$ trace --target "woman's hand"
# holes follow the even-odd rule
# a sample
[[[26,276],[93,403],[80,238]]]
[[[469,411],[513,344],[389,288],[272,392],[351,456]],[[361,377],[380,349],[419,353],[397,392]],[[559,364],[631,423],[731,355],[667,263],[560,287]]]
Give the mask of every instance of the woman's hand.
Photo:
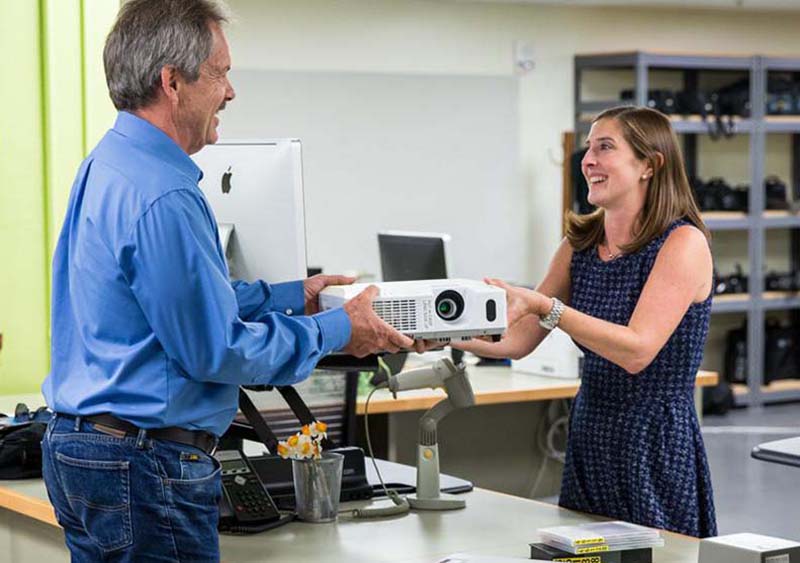
[[[529,315],[542,316],[548,314],[552,307],[552,300],[548,297],[534,290],[523,288],[513,286],[499,279],[491,278],[485,278],[484,281],[488,284],[504,289],[506,293],[507,303],[507,326],[510,328],[517,324],[520,320]]]
[[[450,344],[452,348],[469,352],[482,357],[519,359],[529,354],[540,339],[544,337],[544,331],[538,325],[538,317],[528,315],[508,329],[500,341],[496,342],[489,337],[475,337],[466,341],[454,341]],[[541,333],[541,337],[536,336]]]

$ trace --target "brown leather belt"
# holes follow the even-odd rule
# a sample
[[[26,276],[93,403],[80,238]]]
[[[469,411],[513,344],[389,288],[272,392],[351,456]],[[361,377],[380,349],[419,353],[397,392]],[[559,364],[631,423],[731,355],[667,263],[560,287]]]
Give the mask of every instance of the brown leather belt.
[[[217,437],[213,434],[199,430],[189,430],[177,427],[167,427],[165,428],[145,429],[146,436],[152,439],[166,440],[199,448],[211,456],[217,445]],[[81,420],[94,424],[96,429],[100,431],[107,429],[121,433],[118,437],[137,437],[141,429],[132,423],[118,418],[110,414],[97,414],[99,415],[83,416]],[[74,420],[77,416],[58,413],[58,416]]]

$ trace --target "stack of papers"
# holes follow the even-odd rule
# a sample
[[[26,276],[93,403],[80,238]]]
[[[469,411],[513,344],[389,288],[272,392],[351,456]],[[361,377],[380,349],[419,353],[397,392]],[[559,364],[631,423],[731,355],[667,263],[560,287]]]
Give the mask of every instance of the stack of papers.
[[[660,531],[621,521],[601,522],[572,526],[562,526],[539,529],[540,540],[546,544],[574,554],[580,554],[660,547],[664,546],[664,541],[660,536]]]

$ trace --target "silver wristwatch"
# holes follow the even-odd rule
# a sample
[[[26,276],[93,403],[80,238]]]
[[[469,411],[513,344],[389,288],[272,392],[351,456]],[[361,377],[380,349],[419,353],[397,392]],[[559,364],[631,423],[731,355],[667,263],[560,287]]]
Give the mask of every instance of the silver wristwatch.
[[[557,298],[553,297],[552,300],[553,305],[550,312],[546,315],[540,316],[539,325],[543,328],[549,330],[555,329],[558,325],[562,315],[565,309],[565,305]]]

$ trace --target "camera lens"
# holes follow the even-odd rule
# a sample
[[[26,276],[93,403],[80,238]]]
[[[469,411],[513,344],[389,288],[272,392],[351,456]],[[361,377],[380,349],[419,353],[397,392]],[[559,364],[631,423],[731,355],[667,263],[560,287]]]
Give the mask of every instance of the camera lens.
[[[446,321],[451,321],[455,320],[461,316],[464,310],[464,301],[461,295],[457,292],[453,290],[446,290],[438,295],[435,303],[437,316]]]

